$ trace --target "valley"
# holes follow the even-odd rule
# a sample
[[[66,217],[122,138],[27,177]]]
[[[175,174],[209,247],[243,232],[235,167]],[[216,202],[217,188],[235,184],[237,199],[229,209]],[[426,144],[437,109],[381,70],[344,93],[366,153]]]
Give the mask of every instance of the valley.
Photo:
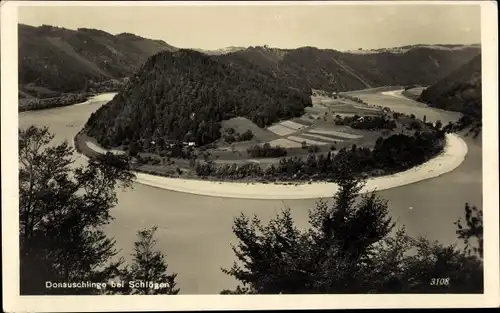
[[[142,257],[154,262],[154,280],[176,282],[181,294],[218,294],[243,285],[250,276],[250,294],[311,293],[401,292],[420,293],[484,291],[482,249],[479,257],[467,255],[465,237],[457,232],[456,219],[471,218],[469,204],[483,208],[483,157],[481,123],[481,44],[417,44],[391,48],[342,51],[311,46],[289,45],[297,48],[277,48],[266,45],[241,45],[237,37],[223,49],[188,48],[189,36],[172,37],[177,45],[125,32],[114,34],[91,28],[73,29],[44,25],[38,27],[19,24],[18,92],[20,221],[22,290],[45,295],[43,280],[69,278],[108,281],[113,278],[150,280],[151,265],[143,266]],[[442,288],[426,286],[436,271],[459,282]],[[155,291],[146,288],[109,292],[113,294],[177,294],[174,290]],[[236,260],[245,263],[243,256],[250,258],[243,271],[227,271]],[[81,289],[63,293],[103,294],[108,291]],[[149,26],[152,36],[170,31]],[[60,147],[39,150],[50,142]],[[417,248],[416,258],[404,253]],[[40,267],[43,271],[41,277],[31,274]],[[479,229],[477,237],[482,239],[482,214]],[[106,272],[100,272],[99,264],[105,264]],[[365,34],[376,24],[369,24]],[[210,41],[200,46],[214,46]]]

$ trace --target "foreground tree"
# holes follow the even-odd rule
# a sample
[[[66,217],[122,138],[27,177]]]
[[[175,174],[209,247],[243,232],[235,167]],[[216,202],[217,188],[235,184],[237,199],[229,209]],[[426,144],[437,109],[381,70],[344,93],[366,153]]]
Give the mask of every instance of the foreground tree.
[[[46,282],[77,282],[81,281],[104,282],[115,275],[123,260],[114,258],[117,252],[114,247],[115,242],[102,231],[102,227],[112,219],[109,212],[117,201],[115,189],[118,185],[126,189],[131,186],[133,175],[129,170],[128,159],[108,154],[91,161],[87,165],[77,167],[72,164],[73,149],[65,142],[55,146],[49,145],[54,136],[45,128],[32,127],[19,131],[19,183],[20,253],[20,280],[21,294],[92,294],[102,292],[95,288],[48,288]]]
[[[406,235],[404,227],[391,234],[394,226],[388,214],[387,202],[377,197],[375,193],[359,195],[364,184],[345,172],[338,181],[339,187],[331,207],[321,200],[309,214],[310,229],[302,231],[296,227],[288,209],[284,210],[265,227],[257,217],[250,219],[244,215],[237,216],[232,230],[240,242],[233,249],[239,262],[223,272],[237,279],[242,284],[234,290],[224,290],[222,294],[235,294],[252,293],[265,294],[290,293],[481,293],[483,289],[483,267],[481,258],[467,251],[477,251],[482,254],[482,248],[462,250],[453,245],[447,246],[421,238],[414,239]],[[482,238],[482,214],[466,206],[467,226],[460,229],[458,235],[466,241],[472,236]],[[482,240],[477,241],[482,245]]]
[[[465,248],[468,255],[475,255],[483,259],[483,215],[482,211],[475,206],[470,206],[467,202],[465,205],[465,226],[460,218],[455,224],[456,224],[458,228],[457,233],[460,239],[464,240],[466,246]],[[471,243],[471,239],[475,240],[475,244]]]
[[[150,295],[164,294],[175,295],[180,291],[176,287],[175,277],[178,277],[176,273],[168,275],[167,270],[168,266],[165,260],[165,256],[162,252],[155,250],[156,241],[154,238],[157,228],[156,226],[149,229],[145,229],[137,232],[138,240],[134,243],[133,262],[130,267],[125,268],[122,275],[127,282],[134,282],[133,285],[126,285],[125,293],[129,294]]]
[[[319,202],[316,208],[310,211],[309,221],[312,227],[306,231],[300,231],[295,226],[289,209],[285,209],[276,219],[271,220],[268,226],[263,226],[258,218],[254,217],[251,222],[246,216],[242,215],[235,219],[233,231],[240,241],[233,249],[242,266],[235,263],[231,269],[223,269],[223,272],[234,277],[244,284],[237,290],[252,293],[327,293],[364,292],[368,289],[363,282],[362,270],[371,256],[371,245],[386,237],[394,226],[389,217],[386,202],[379,199],[375,194],[365,195],[357,199],[358,194],[363,187],[363,183],[354,179],[348,174],[338,180],[339,190],[335,196],[333,205],[329,206],[324,202]]]

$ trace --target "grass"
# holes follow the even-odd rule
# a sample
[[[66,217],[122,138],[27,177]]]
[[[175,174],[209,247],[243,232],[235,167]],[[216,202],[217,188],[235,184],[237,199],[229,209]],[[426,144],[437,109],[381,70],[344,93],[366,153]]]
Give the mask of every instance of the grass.
[[[312,138],[321,140],[326,141],[330,143],[336,142],[334,141],[341,142],[345,140],[341,139],[330,137],[325,136],[312,133],[304,133],[300,135],[303,136],[310,137]]]
[[[296,132],[296,130],[286,127],[280,124],[276,124],[267,128],[267,130],[268,130],[274,133],[279,136],[284,136],[289,135]]]
[[[325,145],[330,144],[326,142],[322,142],[305,138],[304,137],[294,136],[289,136],[288,139],[295,141],[299,143],[306,142],[306,144],[313,145]]]
[[[282,138],[280,138],[269,142],[270,145],[273,146],[280,146],[284,148],[295,148],[302,147],[301,143],[296,142],[288,139]]]
[[[318,134],[322,134],[331,135],[342,138],[353,139],[357,139],[363,137],[359,135],[355,135],[347,133],[337,131],[333,130],[319,129],[314,129],[309,131],[311,133]]]
[[[221,132],[230,128],[234,129],[236,133],[240,133],[241,134],[248,130],[252,131],[254,135],[255,141],[260,142],[265,142],[273,140],[279,138],[276,134],[266,129],[261,128],[254,123],[248,119],[243,117],[236,117],[221,122],[222,127]]]
[[[301,124],[288,120],[280,123],[283,126],[296,130],[298,130],[306,127],[305,125]]]

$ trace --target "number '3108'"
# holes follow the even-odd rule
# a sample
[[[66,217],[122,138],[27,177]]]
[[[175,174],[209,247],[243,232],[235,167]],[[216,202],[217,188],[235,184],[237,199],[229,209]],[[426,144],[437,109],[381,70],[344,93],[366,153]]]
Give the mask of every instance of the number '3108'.
[[[450,278],[432,278],[430,282],[430,285],[435,286],[445,286],[449,285],[450,281]]]

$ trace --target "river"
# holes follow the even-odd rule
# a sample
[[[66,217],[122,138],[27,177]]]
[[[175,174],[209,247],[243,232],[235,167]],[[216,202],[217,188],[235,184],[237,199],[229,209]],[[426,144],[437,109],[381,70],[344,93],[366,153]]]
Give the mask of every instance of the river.
[[[182,294],[214,294],[228,288],[234,288],[237,283],[234,279],[222,273],[221,267],[229,268],[236,259],[230,245],[237,243],[231,229],[233,218],[241,213],[248,215],[255,214],[265,222],[276,215],[285,206],[290,207],[298,227],[306,227],[308,222],[308,209],[314,207],[316,200],[252,200],[220,198],[179,193],[138,184],[134,184],[133,190],[118,190],[118,205],[112,209],[113,220],[107,227],[108,234],[116,239],[117,248],[122,250],[120,254],[129,260],[137,230],[158,225],[157,248],[165,253],[169,272],[178,272],[177,282]],[[392,217],[400,226],[405,225],[408,234],[414,236],[422,235],[445,244],[458,243],[453,222],[464,215],[465,201],[482,207],[482,156],[481,139],[466,138],[468,153],[464,162],[456,169],[439,177],[379,192],[380,196],[388,200]],[[90,101],[90,103],[40,111],[23,112],[19,114],[19,127],[24,128],[32,125],[47,126],[55,136],[55,144],[64,140],[71,142],[76,133],[82,128],[89,116],[105,102],[101,101]],[[421,118],[425,115],[429,121],[441,120],[444,124],[457,118],[456,113],[433,109],[409,99],[373,92],[357,92],[356,95],[371,104],[385,106],[408,114],[412,113]],[[76,163],[81,165],[84,159],[79,157]]]

